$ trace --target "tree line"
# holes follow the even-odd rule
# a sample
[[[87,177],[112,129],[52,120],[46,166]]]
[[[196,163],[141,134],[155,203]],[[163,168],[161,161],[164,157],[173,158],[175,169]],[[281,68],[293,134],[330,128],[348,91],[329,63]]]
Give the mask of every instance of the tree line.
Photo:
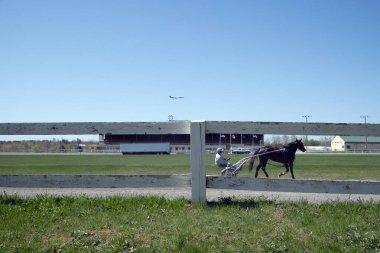
[[[94,144],[94,142],[83,142],[79,139],[71,141],[67,140],[35,140],[13,141],[0,141],[0,152],[37,152],[35,153],[44,152],[65,152],[73,150],[82,151],[82,144]]]
[[[84,142],[79,139],[70,141],[68,140],[54,140],[35,140],[13,141],[0,141],[0,152],[34,152],[38,153],[45,152],[49,152],[53,153],[60,152],[62,153],[75,151],[80,152],[87,147],[85,145],[96,145],[100,143],[94,141],[90,141]],[[330,146],[333,137],[327,136],[323,136],[318,138],[306,136],[284,135],[274,135],[272,136],[265,136],[264,145],[269,145],[277,147],[280,147],[289,143],[297,139],[302,139],[305,146]]]
[[[265,141],[264,140],[265,145],[269,145],[273,146],[278,147],[285,145],[297,139],[301,139],[305,146],[326,146],[330,147],[333,137],[329,136],[322,136],[318,138],[314,137],[305,136],[287,135],[274,135],[272,136],[266,136]]]

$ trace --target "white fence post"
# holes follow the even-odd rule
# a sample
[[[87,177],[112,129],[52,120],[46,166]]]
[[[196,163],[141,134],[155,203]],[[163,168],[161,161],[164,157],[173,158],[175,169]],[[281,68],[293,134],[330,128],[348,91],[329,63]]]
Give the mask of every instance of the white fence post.
[[[191,156],[192,179],[191,183],[192,187],[192,203],[205,202],[206,200],[206,183],[205,160],[205,121],[199,121],[191,121],[190,132]]]

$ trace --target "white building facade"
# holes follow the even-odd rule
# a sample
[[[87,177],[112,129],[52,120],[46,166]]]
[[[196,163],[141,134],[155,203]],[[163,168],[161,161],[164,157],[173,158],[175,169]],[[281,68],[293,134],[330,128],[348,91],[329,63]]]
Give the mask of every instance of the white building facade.
[[[365,150],[380,151],[380,137],[374,136],[337,136],[332,140],[331,145],[331,150],[334,151],[358,151]]]

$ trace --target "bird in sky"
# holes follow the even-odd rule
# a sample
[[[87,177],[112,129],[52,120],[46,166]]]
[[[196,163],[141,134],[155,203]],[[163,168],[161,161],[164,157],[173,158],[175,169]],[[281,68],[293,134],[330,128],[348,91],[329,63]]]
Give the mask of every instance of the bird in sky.
[[[182,96],[169,96],[170,99],[184,99],[184,97]]]

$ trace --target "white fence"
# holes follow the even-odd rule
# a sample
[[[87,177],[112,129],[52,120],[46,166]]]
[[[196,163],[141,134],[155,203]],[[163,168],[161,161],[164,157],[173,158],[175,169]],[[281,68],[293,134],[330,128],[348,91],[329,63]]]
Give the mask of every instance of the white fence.
[[[191,184],[189,175],[0,175],[0,187],[9,187],[48,188],[128,188],[133,188],[152,187],[156,188],[161,187],[190,187]]]
[[[191,177],[192,199],[193,203],[206,201],[206,188],[213,188],[266,191],[307,192],[341,193],[352,194],[380,194],[380,182],[340,181],[296,180],[211,177],[206,177],[205,168],[205,133],[221,133],[225,132],[247,134],[272,134],[295,135],[341,135],[380,136],[380,124],[345,124],[323,123],[298,123],[276,122],[239,122],[197,121],[172,121],[170,122],[100,123],[0,123],[0,135],[40,135],[85,134],[104,134],[108,133],[117,134],[190,134],[191,156]],[[55,176],[35,176],[35,184],[29,183],[23,183],[23,176],[5,175],[0,177],[0,186],[18,186],[22,185],[32,187],[40,185],[48,187],[74,185],[78,187],[166,187],[174,184],[175,187],[189,185],[189,178],[169,175],[165,176],[74,176],[70,178]]]

